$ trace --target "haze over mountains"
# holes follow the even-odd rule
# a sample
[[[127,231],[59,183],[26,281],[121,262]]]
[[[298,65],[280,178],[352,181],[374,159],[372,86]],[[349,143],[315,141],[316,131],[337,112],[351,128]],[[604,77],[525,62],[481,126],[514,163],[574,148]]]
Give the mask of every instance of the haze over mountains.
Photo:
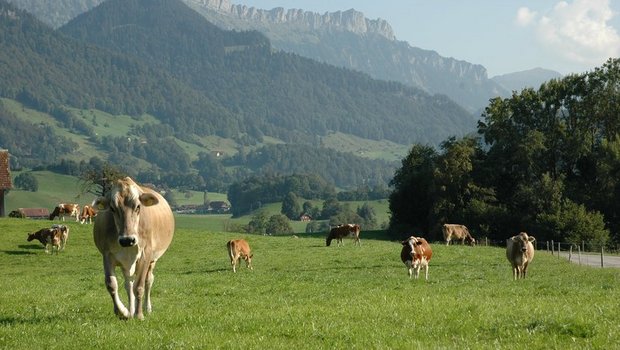
[[[397,81],[411,86],[420,88],[432,94],[445,94],[471,112],[477,114],[487,105],[489,98],[497,96],[508,96],[512,90],[519,90],[525,87],[538,87],[544,81],[562,76],[557,72],[533,67],[532,71],[516,72],[489,79],[483,66],[454,58],[442,57],[435,51],[416,48],[414,44],[397,40],[389,23],[382,19],[371,20],[355,9],[322,14],[296,9],[259,9],[237,4],[229,0],[183,0],[191,7],[200,13],[211,22],[225,29],[248,30],[257,30],[265,34],[275,48],[334,65],[364,72],[377,79]],[[45,4],[32,0],[10,0],[19,6],[26,9],[54,27],[59,27],[78,14],[84,12],[102,2],[102,0],[59,0]]]

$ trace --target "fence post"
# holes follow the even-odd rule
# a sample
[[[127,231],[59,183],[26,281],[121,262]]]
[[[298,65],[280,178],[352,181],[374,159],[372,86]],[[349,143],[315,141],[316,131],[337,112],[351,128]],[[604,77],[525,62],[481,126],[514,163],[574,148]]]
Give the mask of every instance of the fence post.
[[[546,241],[546,251],[549,252],[549,241]]]
[[[551,254],[554,255],[554,242],[552,239],[551,244]]]
[[[572,255],[573,245],[572,243],[570,246],[568,258],[569,262],[571,262]]]
[[[560,252],[561,250],[560,243],[559,241],[557,245],[558,247],[557,251],[558,253],[558,258],[560,258]]]
[[[601,268],[605,267],[604,266],[604,247],[602,244],[601,249]]]
[[[582,241],[582,245],[581,250],[585,252],[585,241]]]

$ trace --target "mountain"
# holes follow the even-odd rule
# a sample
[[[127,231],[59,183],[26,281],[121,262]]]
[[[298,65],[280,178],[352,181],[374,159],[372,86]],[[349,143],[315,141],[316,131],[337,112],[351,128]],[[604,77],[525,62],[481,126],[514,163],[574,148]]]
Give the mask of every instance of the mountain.
[[[491,79],[508,91],[519,91],[527,87],[538,89],[541,84],[552,79],[558,79],[563,76],[558,72],[541,68],[536,68],[529,70],[501,75],[494,77]]]
[[[474,117],[444,96],[434,95],[398,83],[375,80],[364,74],[318,62],[292,54],[272,50],[268,40],[257,32],[233,32],[220,29],[178,0],[108,0],[92,10],[77,17],[61,28],[61,32],[78,40],[136,57],[155,69],[162,69],[200,91],[211,100],[243,118],[238,127],[257,140],[264,135],[275,137],[289,143],[314,143],[317,137],[333,131],[374,140],[384,139],[403,144],[415,142],[437,144],[450,135],[461,135],[474,129]]]
[[[414,142],[436,145],[450,135],[461,135],[474,130],[475,117],[446,97],[427,93],[398,83],[375,80],[363,74],[272,49],[268,40],[258,32],[233,32],[220,29],[178,0],[110,0],[79,16],[59,30],[54,30],[31,15],[0,0],[0,120],[9,127],[0,132],[0,147],[9,149],[15,162],[28,167],[51,166],[75,174],[84,161],[93,162],[109,161],[153,181],[167,181],[169,185],[192,179],[190,186],[202,186],[193,176],[200,175],[210,186],[224,187],[231,182],[252,174],[277,174],[304,173],[312,169],[342,188],[390,181],[396,163],[359,157],[374,150],[365,146],[363,140],[406,148]],[[359,147],[347,149],[335,145],[334,138],[341,139],[340,145],[353,140]],[[223,160],[215,158],[223,146],[227,148]]]
[[[396,40],[390,24],[382,19],[370,20],[364,17],[363,13],[351,9],[347,11],[321,14],[295,9],[277,8],[266,10],[234,4],[229,0],[184,0],[188,5],[222,28],[241,30],[257,30],[265,34],[271,41],[274,47],[287,52],[291,52],[323,62],[364,72],[378,79],[396,81],[422,89],[432,94],[438,93],[446,95],[470,111],[476,111],[487,105],[489,98],[509,94],[506,90],[488,78],[486,70],[483,66],[452,58],[441,57],[437,52],[410,46],[407,42]]]

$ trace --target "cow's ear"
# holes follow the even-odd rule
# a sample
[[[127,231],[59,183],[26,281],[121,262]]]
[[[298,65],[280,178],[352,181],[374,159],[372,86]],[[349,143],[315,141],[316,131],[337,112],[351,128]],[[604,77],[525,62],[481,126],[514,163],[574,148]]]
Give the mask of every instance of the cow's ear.
[[[93,202],[93,206],[97,207],[98,210],[105,210],[109,208],[109,201],[107,198],[103,197],[99,197]]]
[[[534,242],[536,240],[535,237],[531,236],[529,236],[528,239],[529,242]]]
[[[141,204],[148,207],[149,206],[155,205],[159,203],[158,199],[154,194],[150,193],[144,193],[139,196],[139,199],[141,203]]]

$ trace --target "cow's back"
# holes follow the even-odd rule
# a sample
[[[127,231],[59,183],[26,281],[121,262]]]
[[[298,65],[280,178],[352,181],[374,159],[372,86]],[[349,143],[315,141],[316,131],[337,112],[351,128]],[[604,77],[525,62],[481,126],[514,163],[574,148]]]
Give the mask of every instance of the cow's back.
[[[140,214],[140,223],[139,228],[140,240],[145,240],[149,242],[149,246],[152,248],[155,260],[159,258],[167,249],[172,241],[175,225],[175,220],[171,209],[167,201],[158,193],[148,188],[141,188],[144,192],[154,194],[159,200],[158,204],[150,206],[142,206]]]

